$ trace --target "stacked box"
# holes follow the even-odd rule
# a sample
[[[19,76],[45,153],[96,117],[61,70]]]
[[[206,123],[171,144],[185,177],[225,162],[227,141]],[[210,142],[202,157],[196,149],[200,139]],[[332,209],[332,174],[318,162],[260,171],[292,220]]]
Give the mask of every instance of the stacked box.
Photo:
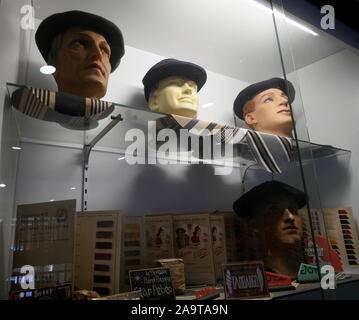
[[[144,220],[142,216],[127,216],[123,215],[122,234],[122,244],[121,267],[121,291],[125,292],[130,290],[129,270],[143,269],[145,267],[144,242]]]
[[[212,239],[213,263],[214,261],[215,273],[216,281],[223,279],[222,264],[226,264],[228,261],[227,256],[226,241],[225,218],[225,214],[219,213],[214,213],[210,214],[210,228]]]
[[[20,283],[22,277],[21,268],[27,265],[32,266],[35,273],[33,276],[35,289],[60,285],[72,284],[73,280],[73,265],[74,243],[73,231],[74,227],[74,218],[76,207],[76,200],[67,200],[65,201],[57,201],[42,203],[19,205],[17,209],[17,219],[16,223],[13,261],[12,279],[11,286],[11,291],[19,291],[23,289]]]
[[[190,285],[209,284],[215,284],[215,270],[213,260],[210,217],[210,214],[199,213],[201,214],[177,214],[173,216],[174,241],[175,253],[175,257],[184,259],[185,269],[186,284]]]
[[[120,267],[121,245],[121,234],[122,214],[118,211],[83,211],[85,212],[77,212],[75,242],[75,270],[74,268],[75,278],[74,284],[76,290],[83,289],[96,291],[99,295],[111,295],[119,292],[120,282]]]
[[[150,215],[145,217],[145,234],[146,248],[145,252],[146,256],[145,261],[146,268],[155,267],[157,266],[156,260],[170,258],[174,258],[173,231],[173,223],[171,215]]]

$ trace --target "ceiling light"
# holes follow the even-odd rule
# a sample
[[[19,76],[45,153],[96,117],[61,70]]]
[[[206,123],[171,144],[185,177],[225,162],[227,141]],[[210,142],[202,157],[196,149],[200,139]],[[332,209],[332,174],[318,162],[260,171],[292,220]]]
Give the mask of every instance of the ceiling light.
[[[313,36],[317,36],[319,34],[313,31],[309,28],[287,17],[282,13],[275,9],[275,14],[280,17],[284,19],[289,23],[304,31],[313,35]],[[269,13],[273,14],[273,13],[272,9],[268,7],[263,4],[257,2],[253,0],[247,0],[249,1],[254,5],[263,10]]]
[[[10,147],[14,150],[21,150],[22,148],[18,146],[17,146]]]
[[[76,190],[76,187],[72,187],[69,189],[73,190]]]
[[[0,184],[0,188],[5,188],[6,186],[6,184],[2,183]]]
[[[51,202],[52,202],[56,201],[53,199],[48,200]]]
[[[121,160],[125,159],[125,156],[120,157],[116,159],[118,160]]]
[[[307,27],[287,17],[284,17],[287,22],[306,32],[312,34],[314,36],[318,36],[318,33],[317,33],[313,31]]]
[[[49,65],[44,65],[46,66],[43,66],[40,68],[40,72],[44,74],[49,75],[53,74],[56,70],[57,69],[53,66]]]

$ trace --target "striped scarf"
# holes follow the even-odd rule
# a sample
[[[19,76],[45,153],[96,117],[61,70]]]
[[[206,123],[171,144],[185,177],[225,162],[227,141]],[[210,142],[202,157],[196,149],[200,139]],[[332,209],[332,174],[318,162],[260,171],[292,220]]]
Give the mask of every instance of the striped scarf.
[[[97,126],[97,121],[106,117],[112,113],[114,109],[113,103],[65,93],[35,88],[28,86],[24,86],[13,93],[11,97],[11,104],[21,112],[29,116],[42,120],[59,123],[68,128],[81,130],[93,128]]]
[[[203,136],[212,136],[218,143],[225,144],[237,144],[235,145],[247,144],[257,165],[267,171],[274,173],[282,173],[293,159],[293,153],[294,149],[292,145],[292,140],[288,138],[264,133],[247,129],[198,120],[175,115],[170,115],[158,119],[157,125],[157,129],[168,128],[175,130],[186,129],[192,134]]]

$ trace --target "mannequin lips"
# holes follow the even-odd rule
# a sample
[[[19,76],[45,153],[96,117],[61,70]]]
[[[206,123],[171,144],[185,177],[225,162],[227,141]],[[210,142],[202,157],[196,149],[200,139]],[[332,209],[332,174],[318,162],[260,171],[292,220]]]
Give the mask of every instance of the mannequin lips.
[[[193,99],[192,98],[188,96],[183,96],[185,97],[180,97],[178,100],[178,101],[183,102],[193,103]]]
[[[87,69],[97,69],[102,73],[100,74],[105,75],[105,73],[103,69],[99,64],[95,63],[93,63],[89,64],[86,68]]]
[[[281,230],[293,230],[297,231],[298,229],[296,226],[292,225],[285,227]]]
[[[278,113],[290,115],[291,113],[289,109],[283,109],[277,112]]]

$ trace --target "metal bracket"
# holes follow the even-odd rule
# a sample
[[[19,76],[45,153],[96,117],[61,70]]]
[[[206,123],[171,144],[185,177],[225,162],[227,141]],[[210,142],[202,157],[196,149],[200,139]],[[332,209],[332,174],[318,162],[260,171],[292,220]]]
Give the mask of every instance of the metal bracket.
[[[123,120],[123,119],[120,114],[119,114],[115,116],[111,116],[112,121],[89,143],[84,145],[83,151],[84,159],[84,167],[88,168],[88,163],[90,154],[93,147],[110,131],[118,122]]]
[[[121,121],[123,120],[123,119],[120,114],[113,116],[111,116],[111,120],[112,120],[90,143],[84,145],[83,150],[83,165],[82,188],[82,206],[81,204],[82,211],[86,211],[87,209],[87,177],[89,165],[89,159],[92,149],[110,130]]]

